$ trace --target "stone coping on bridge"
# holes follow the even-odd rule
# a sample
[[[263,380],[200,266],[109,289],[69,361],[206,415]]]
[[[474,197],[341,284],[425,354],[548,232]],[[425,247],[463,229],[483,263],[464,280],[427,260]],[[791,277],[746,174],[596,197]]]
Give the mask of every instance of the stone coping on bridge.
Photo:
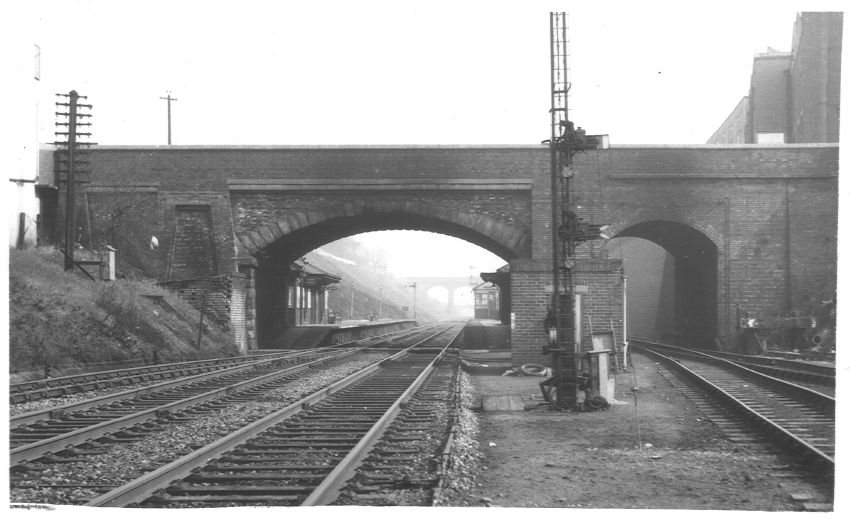
[[[405,190],[416,189],[447,190],[531,190],[533,182],[531,179],[464,179],[459,178],[445,179],[343,179],[337,178],[315,179],[282,179],[278,178],[266,179],[245,179],[227,178],[228,188],[232,191],[295,190],[313,190],[318,188],[340,190],[350,190],[401,189]]]
[[[171,150],[176,151],[187,150],[191,151],[200,150],[294,150],[370,150],[383,149],[402,150],[409,149],[416,150],[439,149],[449,150],[504,149],[519,150],[523,149],[536,150],[548,150],[548,144],[361,144],[339,145],[198,145],[94,145],[89,148],[95,150],[151,150],[162,151]],[[608,149],[780,149],[803,148],[839,148],[839,143],[780,143],[778,144],[612,144]]]

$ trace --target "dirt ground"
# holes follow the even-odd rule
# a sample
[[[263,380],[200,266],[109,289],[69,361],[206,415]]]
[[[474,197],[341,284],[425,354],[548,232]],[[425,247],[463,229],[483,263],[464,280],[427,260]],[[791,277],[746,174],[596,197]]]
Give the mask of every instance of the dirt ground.
[[[781,478],[789,462],[779,455],[734,444],[678,390],[660,374],[654,362],[638,355],[633,358],[638,389],[636,409],[631,373],[616,374],[615,404],[605,411],[576,413],[552,411],[543,406],[538,384],[540,377],[477,375],[471,377],[478,398],[485,396],[521,395],[526,411],[477,412],[480,456],[474,492],[455,500],[455,506],[615,508],[776,511],[802,511],[799,479]]]

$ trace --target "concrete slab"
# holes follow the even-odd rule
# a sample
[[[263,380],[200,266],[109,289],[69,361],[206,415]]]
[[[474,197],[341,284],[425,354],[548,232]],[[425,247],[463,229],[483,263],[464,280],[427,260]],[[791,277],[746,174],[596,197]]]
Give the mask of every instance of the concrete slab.
[[[511,351],[479,350],[471,350],[465,349],[461,352],[463,358],[475,361],[482,360],[493,361],[498,360],[510,362],[511,358]]]
[[[500,375],[511,368],[510,363],[494,363],[490,362],[486,363],[478,363],[465,360],[462,360],[462,365],[465,371],[470,374],[483,375]]]
[[[482,396],[482,409],[485,411],[522,411],[525,409],[522,397],[518,395],[499,395],[495,396]]]

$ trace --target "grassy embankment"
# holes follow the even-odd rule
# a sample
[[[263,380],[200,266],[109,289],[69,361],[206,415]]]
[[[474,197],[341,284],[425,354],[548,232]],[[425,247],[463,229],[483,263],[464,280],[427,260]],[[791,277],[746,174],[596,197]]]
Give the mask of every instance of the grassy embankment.
[[[9,260],[9,356],[11,380],[42,378],[49,367],[51,375],[163,362],[196,359],[199,354],[197,342],[200,313],[175,293],[160,287],[148,280],[91,281],[81,271],[64,272],[61,252],[52,248],[37,248],[23,251],[11,250]],[[236,355],[236,349],[228,334],[207,318],[204,325],[200,354],[202,358]],[[87,268],[96,275],[94,268]]]

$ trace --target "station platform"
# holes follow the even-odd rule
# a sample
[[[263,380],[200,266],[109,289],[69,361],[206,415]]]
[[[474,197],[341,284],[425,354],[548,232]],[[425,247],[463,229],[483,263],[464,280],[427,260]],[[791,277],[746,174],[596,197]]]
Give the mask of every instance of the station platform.
[[[386,321],[343,322],[338,324],[318,324],[297,326],[288,328],[270,343],[263,346],[263,350],[293,350],[308,349],[339,344],[381,334],[413,327],[417,324],[412,320],[394,320]]]

